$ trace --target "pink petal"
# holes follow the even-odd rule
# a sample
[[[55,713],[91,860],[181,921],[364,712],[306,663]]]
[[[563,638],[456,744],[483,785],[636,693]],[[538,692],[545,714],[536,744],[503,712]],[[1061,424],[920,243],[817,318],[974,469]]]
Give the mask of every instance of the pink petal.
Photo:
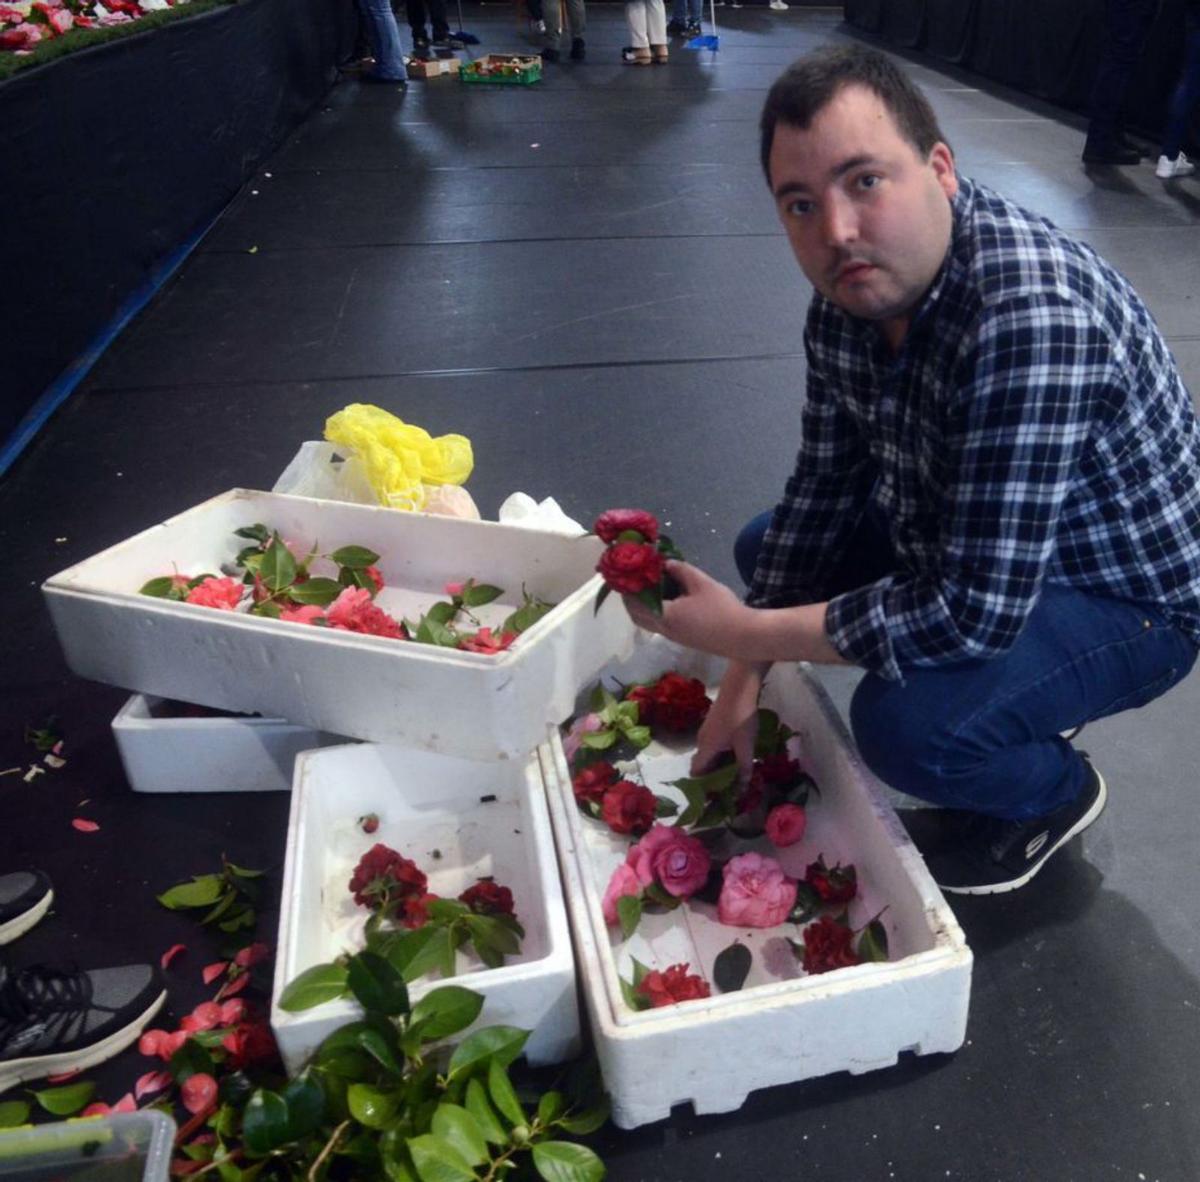
[[[222,1004],[220,1008],[220,1025],[225,1026],[232,1025],[240,1021],[245,1017],[247,1010],[247,1004],[244,999],[235,998]]]
[[[134,1094],[137,1100],[141,1100],[144,1096],[162,1091],[171,1084],[172,1078],[169,1072],[163,1071],[152,1071],[144,1074],[138,1078],[135,1085]]]
[[[209,1001],[198,1004],[189,1016],[196,1024],[194,1028],[201,1030],[209,1030],[216,1026],[221,1020],[221,1006],[214,1002]]]
[[[164,953],[160,959],[160,967],[165,970],[169,965],[178,955],[186,950],[186,944],[178,943],[172,946]]]
[[[73,1069],[62,1073],[46,1077],[46,1082],[53,1085],[57,1085],[68,1081],[80,1075],[82,1069]]]
[[[137,1112],[137,1105],[132,1093],[128,1093],[112,1106],[112,1111],[119,1113]]]
[[[160,1029],[151,1029],[144,1032],[141,1036],[138,1043],[139,1052],[146,1056],[160,1056],[163,1040],[167,1037],[167,1033]]]
[[[85,1108],[80,1114],[81,1117],[104,1116],[109,1114],[112,1110],[108,1104],[103,1102],[94,1102]]]
[[[269,958],[271,950],[267,944],[260,942],[255,942],[241,949],[235,956],[235,963],[241,967],[248,968]]]
[[[250,984],[250,977],[248,973],[244,973],[234,979],[224,987],[223,992],[225,997],[229,997],[241,992]]]
[[[204,984],[209,985],[219,977],[225,973],[228,964],[225,960],[220,962],[214,962],[204,967],[202,974]]]
[[[72,827],[78,831],[88,833],[100,830],[100,825],[93,821],[77,817],[71,821]]]
[[[214,1078],[206,1073],[198,1073],[189,1077],[181,1086],[181,1097],[184,1107],[194,1115],[203,1111],[214,1102],[217,1094],[217,1084]]]

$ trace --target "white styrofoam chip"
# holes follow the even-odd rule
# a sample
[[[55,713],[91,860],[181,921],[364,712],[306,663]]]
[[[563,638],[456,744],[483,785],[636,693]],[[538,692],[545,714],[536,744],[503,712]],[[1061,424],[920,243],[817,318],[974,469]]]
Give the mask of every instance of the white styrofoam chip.
[[[292,1014],[277,1005],[285,985],[309,967],[361,949],[367,910],[355,904],[347,884],[360,857],[378,842],[413,860],[428,877],[430,892],[453,899],[485,875],[512,889],[516,913],[526,932],[520,952],[493,970],[460,949],[454,978],[423,977],[409,986],[413,1001],[439,985],[454,984],[480,992],[486,1000],[476,1026],[511,1025],[533,1031],[524,1051],[533,1065],[560,1062],[577,1052],[579,1041],[574,962],[538,758],[489,766],[456,758],[366,743],[306,753],[297,759],[288,834],[271,1021],[286,1066],[294,1074],[328,1034],[360,1014],[356,1003],[342,1000]],[[357,818],[376,813],[380,826],[370,836],[362,831]]]
[[[245,490],[232,490],[136,535],[50,578],[42,587],[67,660],[76,674],[141,692],[243,713],[259,713],[320,731],[482,760],[524,759],[571,710],[578,687],[611,659],[631,652],[635,629],[615,596],[596,614],[592,610],[601,583],[593,571],[603,545],[595,538],[569,538],[535,529]],[[521,603],[522,588],[558,606],[526,631],[509,651],[491,656],[268,619],[141,596],[137,590],[151,578],[171,573],[217,572],[241,548],[232,531],[257,521],[277,530],[292,545],[330,550],[353,543],[375,550],[387,585],[376,602],[393,616],[415,618],[444,596],[444,583],[471,577],[505,588],[501,599],[475,611],[483,625],[497,625]]]
[[[562,748],[556,736],[541,752],[581,976],[598,1054],[618,1127],[630,1128],[666,1117],[672,1105],[691,1100],[697,1113],[732,1111],[759,1088],[845,1070],[856,1074],[893,1064],[902,1050],[924,1054],[956,1050],[964,1040],[973,960],[960,928],[884,796],[883,789],[860,762],[831,703],[815,680],[799,665],[777,665],[770,674],[762,701],[800,734],[804,765],[821,790],[809,800],[809,827],[798,845],[777,851],[765,841],[737,844],[736,853],[751,848],[773,855],[794,878],[822,852],[828,863],[851,862],[857,867],[860,895],[850,909],[851,924],[859,928],[879,912],[888,936],[890,960],[806,976],[785,942],[802,936],[796,925],[756,931],[718,924],[714,906],[691,901],[672,913],[646,915],[629,941],[604,923],[600,903],[612,871],[624,858],[629,843],[579,812]],[[683,961],[712,984],[714,957],[737,938],[755,953],[751,973],[743,990],[639,1013],[625,1003],[618,978],[632,979],[632,958],[655,969]],[[607,671],[622,684],[648,680],[672,667],[716,687],[721,663],[655,639],[641,646],[631,661]],[[638,760],[647,782],[657,793],[681,795],[663,783],[687,774],[688,751],[654,742]]]
[[[335,744],[345,744],[345,738],[294,725],[282,719],[255,716],[221,717],[179,717],[164,711],[162,698],[132,695],[112,720],[113,735],[131,788],[138,792],[202,792],[291,791],[294,758],[301,752]]]

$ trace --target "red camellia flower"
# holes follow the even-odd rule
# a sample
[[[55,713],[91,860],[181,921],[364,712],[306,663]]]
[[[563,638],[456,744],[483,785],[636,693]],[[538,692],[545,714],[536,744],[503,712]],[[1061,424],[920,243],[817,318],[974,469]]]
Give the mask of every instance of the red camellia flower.
[[[653,825],[656,816],[657,804],[653,793],[647,788],[626,780],[619,780],[607,789],[601,801],[601,817],[614,831],[621,834],[644,833]]]
[[[599,516],[593,526],[593,532],[607,544],[613,544],[621,533],[628,531],[637,532],[648,543],[657,542],[659,526],[657,519],[649,512],[633,509],[610,509]]]
[[[582,804],[600,804],[607,789],[620,779],[619,773],[612,765],[604,761],[597,761],[575,774],[571,780],[576,800]]]
[[[862,960],[852,948],[853,930],[829,916],[823,916],[804,930],[804,944],[803,967],[806,973],[815,974],[860,964]]]
[[[236,609],[242,597],[243,584],[231,578],[221,578],[209,577],[189,592],[186,599],[186,603],[224,610],[231,611]]]
[[[657,1008],[688,1000],[710,997],[710,986],[701,976],[688,974],[689,964],[681,963],[670,966],[664,972],[655,970],[648,973],[636,988],[635,992],[650,1001],[652,1007]]]
[[[766,834],[771,843],[778,848],[787,847],[799,841],[803,836],[806,829],[807,819],[804,808],[794,804],[786,803],[777,806],[768,813],[765,823]]]
[[[373,603],[371,593],[364,588],[346,587],[324,613],[331,628],[403,640],[405,635],[402,625]]]
[[[363,572],[373,585],[375,595],[384,589],[385,583],[383,576],[376,566],[367,566]]]
[[[708,697],[703,682],[697,679],[685,677],[674,671],[664,674],[653,686],[641,688],[649,690],[649,702],[640,694],[636,699],[639,704],[639,720],[671,732],[686,732],[696,729],[704,719],[712,703]],[[644,701],[649,708],[649,718],[643,711]],[[632,698],[637,691],[633,691],[628,697]]]
[[[429,893],[423,893],[406,896],[402,902],[402,913],[397,917],[401,925],[408,929],[417,929],[425,925],[429,918],[428,911],[429,904],[439,897]]]
[[[478,914],[487,915],[515,915],[512,893],[510,889],[489,879],[482,879],[458,896],[458,901],[465,904]]]
[[[791,758],[785,753],[777,753],[754,760],[754,773],[760,776],[765,785],[789,785],[801,776],[801,767],[799,761]]]
[[[278,1056],[278,1050],[270,1026],[262,1019],[240,1023],[227,1032],[222,1041],[222,1046],[229,1054],[229,1064],[236,1071],[256,1064],[273,1062]]]
[[[474,635],[465,635],[460,637],[458,646],[461,650],[491,655],[507,650],[519,635],[513,631],[494,631],[488,627],[482,627]]]
[[[185,1108],[194,1115],[206,1110],[215,1104],[218,1091],[217,1083],[213,1076],[207,1073],[197,1073],[188,1077],[181,1086],[181,1100]]]
[[[619,593],[632,595],[658,585],[663,576],[663,559],[656,547],[650,543],[618,542],[604,551],[596,568],[608,586]]]
[[[846,904],[854,899],[857,893],[857,881],[856,868],[852,865],[842,866],[838,864],[831,868],[826,866],[823,857],[807,867],[804,880],[816,893],[824,904]]]
[[[357,904],[375,909],[398,903],[412,896],[420,897],[426,892],[427,877],[413,862],[382,843],[378,843],[360,859],[348,886]]]

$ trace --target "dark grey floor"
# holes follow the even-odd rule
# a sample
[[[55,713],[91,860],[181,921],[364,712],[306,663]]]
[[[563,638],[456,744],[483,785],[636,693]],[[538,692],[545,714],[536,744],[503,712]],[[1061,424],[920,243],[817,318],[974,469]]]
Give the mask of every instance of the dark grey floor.
[[[89,964],[155,957],[178,938],[201,965],[205,940],[155,906],[151,893],[229,857],[279,869],[287,804],[281,796],[134,797],[123,781],[106,725],[125,695],[73,679],[62,667],[36,587],[54,570],[231,485],[269,486],[300,440],[319,437],[324,417],[352,400],[376,402],[429,429],[470,435],[478,461],[470,487],[487,516],[514,489],[555,498],[582,520],[613,504],[639,504],[660,513],[690,557],[732,581],[731,540],[742,521],[771,502],[790,467],[803,374],[800,328],[808,287],[791,260],[757,171],[756,120],[763,93],[781,67],[804,49],[844,37],[836,10],[722,9],[719,54],[674,52],[668,69],[621,66],[621,8],[593,4],[586,64],[552,67],[536,88],[474,88],[443,79],[397,91],[345,83],[251,182],[185,269],[123,337],[7,479],[0,543],[7,560],[2,767],[22,763],[20,725],[56,710],[70,733],[68,769],[27,786],[19,775],[0,778],[4,816],[0,865],[37,861],[59,885],[58,913],[9,950],[16,963],[72,957]],[[595,1138],[617,1182],[730,1178],[850,1182],[1098,1182],[1189,1182],[1200,1176],[1200,924],[1199,681],[1195,677],[1148,709],[1089,728],[1085,740],[1114,790],[1104,818],[1023,892],[954,904],[977,958],[968,1041],[960,1052],[861,1077],[839,1076],[756,1094],[738,1114],[701,1118],[681,1109],[665,1124]],[[966,172],[1045,213],[1094,244],[1134,280],[1164,327],[1192,389],[1200,392],[1200,182],[1158,183],[1149,168],[1084,172],[1078,124],[1036,104],[910,62],[931,95]],[[466,10],[487,51],[521,48],[524,32],[504,4]],[[112,1101],[146,1065],[128,1054],[100,1074]],[[84,837],[68,827],[82,799],[103,829]],[[204,996],[182,982],[171,995],[178,1014]],[[843,701],[853,680],[841,673],[826,680]]]

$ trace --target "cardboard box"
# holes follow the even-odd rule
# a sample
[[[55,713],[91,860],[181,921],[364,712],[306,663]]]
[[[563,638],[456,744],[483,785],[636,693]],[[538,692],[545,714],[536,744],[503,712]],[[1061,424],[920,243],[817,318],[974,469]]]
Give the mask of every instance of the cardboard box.
[[[415,79],[427,79],[436,77],[447,76],[457,78],[459,73],[460,61],[455,57],[429,59],[412,58],[407,61],[407,72],[409,77]]]

